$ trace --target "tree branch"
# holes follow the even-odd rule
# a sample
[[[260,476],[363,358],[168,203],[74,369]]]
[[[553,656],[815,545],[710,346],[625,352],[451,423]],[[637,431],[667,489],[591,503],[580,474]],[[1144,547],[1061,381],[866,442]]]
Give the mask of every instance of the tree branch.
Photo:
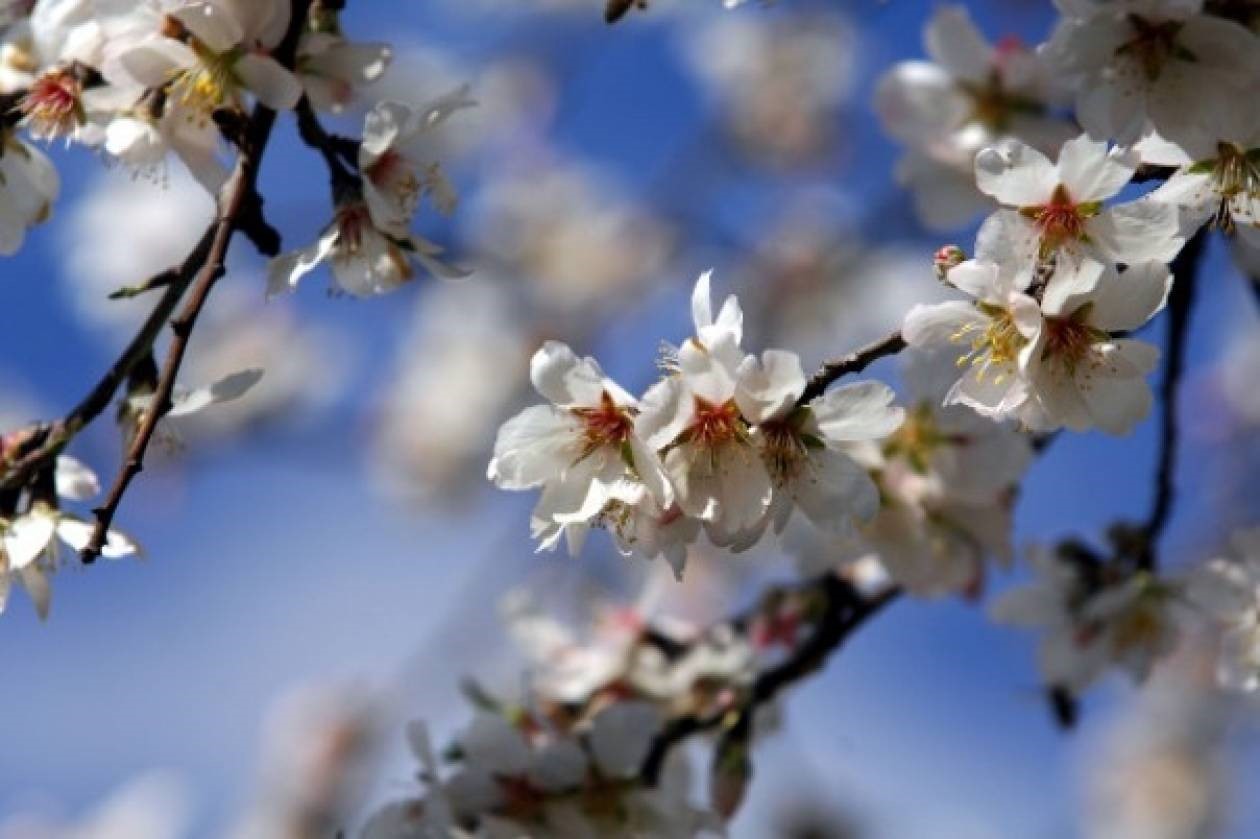
[[[907,346],[899,330],[886,337],[853,352],[845,357],[824,363],[809,381],[797,403],[802,405],[821,395],[833,383],[845,375],[861,372],[870,364],[881,358],[899,353]]]
[[[695,734],[713,730],[731,724],[731,730],[750,730],[753,717],[758,709],[774,700],[781,691],[819,670],[852,633],[901,594],[900,588],[893,587],[870,597],[862,595],[849,582],[833,574],[827,574],[802,586],[799,590],[817,592],[823,599],[823,609],[810,636],[783,661],[759,674],[736,711],[733,724],[731,710],[725,709],[709,716],[686,715],[671,720],[654,739],[640,771],[640,776],[647,785],[656,784],[669,753],[674,747]],[[740,616],[735,622],[747,621],[747,616]]]
[[[1179,430],[1177,415],[1177,399],[1184,370],[1188,330],[1197,279],[1207,238],[1206,232],[1201,231],[1190,239],[1172,264],[1174,279],[1168,302],[1168,323],[1166,343],[1166,366],[1160,389],[1160,432],[1156,478],[1156,490],[1151,510],[1142,530],[1144,544],[1138,559],[1139,567],[1150,570],[1156,566],[1156,545],[1171,516],[1175,493],[1174,482],[1176,468]]]
[[[261,161],[277,118],[276,111],[258,104],[251,115],[233,174],[221,192],[219,216],[208,232],[209,242],[188,301],[171,325],[174,336],[150,407],[145,412],[128,449],[124,462],[103,504],[94,510],[96,521],[94,531],[80,558],[90,565],[100,554],[107,540],[108,529],[130,484],[143,468],[144,457],[159,422],[170,408],[173,390],[195,324],[216,282],[224,273],[224,261],[234,233],[261,218],[261,205],[257,203],[256,185]],[[300,37],[305,27],[311,0],[293,0],[289,28],[273,55],[284,67],[293,68]],[[256,217],[251,210],[251,204],[258,212]],[[173,285],[168,295],[177,288]]]

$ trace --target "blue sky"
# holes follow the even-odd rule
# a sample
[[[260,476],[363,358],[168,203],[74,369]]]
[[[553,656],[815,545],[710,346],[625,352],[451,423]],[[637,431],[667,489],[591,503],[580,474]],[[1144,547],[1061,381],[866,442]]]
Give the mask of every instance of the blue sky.
[[[215,836],[250,795],[264,717],[270,703],[292,686],[339,679],[402,686],[401,711],[458,719],[454,679],[495,662],[499,634],[492,598],[515,582],[540,573],[615,577],[615,563],[599,555],[579,563],[532,553],[527,537],[528,498],[478,493],[467,510],[418,510],[393,504],[372,487],[364,462],[366,400],[385,379],[423,289],[358,304],[325,296],[315,281],[292,301],[301,316],[347,335],[355,360],[344,397],[298,430],[280,425],[205,452],[186,452],[189,468],[146,471],[125,502],[119,519],[146,544],[147,559],[58,575],[52,620],[40,625],[26,602],[16,602],[0,622],[0,661],[10,702],[0,720],[0,814],[48,796],[70,812],[80,812],[129,776],[157,767],[179,771],[194,792],[196,836]],[[928,256],[939,240],[918,228],[890,181],[896,149],[883,138],[869,107],[872,80],[895,60],[921,55],[919,28],[932,4],[844,4],[861,31],[855,94],[842,119],[847,154],[816,169],[771,173],[697,139],[715,108],[679,58],[697,22],[639,15],[610,31],[598,22],[598,11],[536,16],[451,11],[458,3],[351,3],[346,26],[355,35],[437,44],[473,68],[506,52],[534,56],[550,66],[561,83],[548,141],[561,152],[597,162],[674,218],[688,219],[674,277],[621,321],[593,328],[594,351],[628,384],[646,382],[656,343],[686,330],[685,298],[696,269],[739,258],[729,245],[754,241],[799,190],[822,183],[840,192],[855,227],[878,243],[908,242]],[[789,735],[767,745],[750,808],[736,835],[760,836],[776,802],[804,788],[855,809],[874,836],[1033,839],[1077,834],[1083,749],[1128,692],[1110,683],[1087,706],[1087,725],[1069,737],[1054,730],[1037,695],[1032,638],[988,624],[981,610],[967,604],[905,602],[867,629],[789,703]],[[73,404],[112,356],[110,342],[74,318],[53,220],[0,270],[5,296],[0,371],[17,377],[53,412]],[[1017,544],[1072,532],[1095,538],[1114,519],[1144,513],[1153,461],[1153,429],[1149,421],[1124,441],[1088,434],[1061,439],[1031,473],[1017,515]],[[313,235],[327,218],[324,176],[286,125],[267,160],[262,179],[272,218],[293,245]],[[1202,381],[1230,337],[1258,327],[1252,301],[1219,247],[1204,270],[1187,379]],[[1198,491],[1182,500],[1167,539],[1171,559],[1191,556],[1217,542],[1219,495]],[[968,4],[986,32],[1038,39],[1050,26],[1050,3],[994,1]],[[1210,487],[1233,458],[1256,458],[1254,437],[1233,450],[1191,439],[1184,459],[1186,480]],[[71,209],[102,165],[87,153],[56,153],[65,184],[57,212]],[[108,475],[118,453],[111,429],[87,433],[73,451]],[[1256,804],[1240,799],[1236,837],[1260,833]],[[485,165],[473,160],[455,170],[460,187],[475,196]],[[735,14],[778,17],[818,3],[783,0],[774,8],[749,7]],[[258,260],[247,253],[225,283],[256,283]],[[440,655],[425,642],[436,629],[448,640]],[[1239,765],[1255,768],[1253,734]],[[456,233],[437,228],[459,253]]]

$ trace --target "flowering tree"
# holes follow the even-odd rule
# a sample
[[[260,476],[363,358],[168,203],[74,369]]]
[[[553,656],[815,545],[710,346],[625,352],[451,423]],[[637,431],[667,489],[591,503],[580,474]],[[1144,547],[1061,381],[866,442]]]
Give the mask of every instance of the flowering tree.
[[[416,457],[430,471],[457,454],[442,435],[490,416],[498,434],[480,454],[494,487],[538,494],[528,528],[539,549],[581,556],[602,530],[618,553],[669,569],[662,586],[679,585],[700,558],[770,551],[791,557],[795,569],[713,623],[687,623],[649,603],[597,602],[591,626],[571,625],[519,593],[503,609],[528,668],[519,696],[468,686],[473,713],[440,752],[424,723],[406,728],[418,783],[368,814],[361,832],[374,837],[721,835],[740,810],[762,740],[776,736],[785,698],[895,602],[954,596],[979,601],[993,567],[1024,566],[1034,577],[989,603],[994,620],[1038,631],[1043,693],[1058,722],[1071,728],[1088,689],[1117,669],[1140,684],[1194,638],[1211,636],[1220,691],[1260,690],[1260,530],[1239,530],[1231,554],[1171,565],[1162,540],[1184,486],[1178,456],[1188,329],[1195,298],[1219,293],[1203,271],[1210,241],[1227,242],[1245,266],[1260,247],[1260,112],[1249,99],[1260,79],[1260,10],[1255,3],[1194,0],[1055,0],[1059,20],[1043,44],[989,43],[961,5],[936,8],[923,30],[927,57],[890,67],[876,84],[875,112],[904,152],[895,172],[925,227],[954,230],[981,219],[972,247],[949,243],[921,256],[940,284],[879,324],[876,301],[857,301],[855,317],[885,334],[847,347],[825,334],[830,360],[810,371],[794,349],[762,348],[747,339],[744,307],[719,273],[703,272],[690,290],[690,327],[662,335],[658,379],[638,391],[617,384],[583,348],[595,335],[522,335],[490,300],[442,316],[476,348],[436,339],[420,351],[502,393],[519,386],[496,361],[528,342],[535,403],[511,415],[510,398],[446,407]],[[327,268],[335,294],[374,299],[414,283],[454,282],[495,292],[494,267],[457,257],[417,231],[417,215],[456,213],[457,193],[440,160],[444,134],[477,108],[478,90],[459,83],[427,102],[375,94],[393,49],[352,39],[354,10],[339,0],[36,0],[2,7],[0,253],[13,255],[58,202],[59,174],[42,147],[55,141],[95,153],[142,178],[185,172],[215,203],[214,217],[179,261],[98,301],[149,304],[115,359],[68,411],[8,428],[0,442],[0,610],[17,582],[46,618],[57,571],[137,555],[140,543],[115,524],[154,444],[185,416],[252,400],[271,371],[249,366],[189,387],[184,371],[237,239],[267,262],[253,310]],[[1012,525],[1026,473],[1067,434],[1127,435],[1154,412],[1160,432],[1147,514],[1117,519],[1100,541],[1071,537],[1015,550]],[[535,173],[500,196],[501,205],[526,204],[510,224],[486,224],[489,251],[526,250],[562,280],[555,298],[585,314],[608,288],[659,269],[660,231],[641,223],[635,246],[597,233],[600,217],[633,215],[601,204],[565,173]],[[261,184],[274,130],[290,121],[329,189],[325,225],[286,249]],[[808,149],[811,123],[783,103],[828,103],[831,90],[807,84],[740,112],[738,136],[781,157]],[[344,829],[332,780],[305,796],[274,796],[246,835],[325,836]],[[73,452],[80,433],[113,415],[124,436],[120,462],[105,485]],[[600,283],[565,271],[565,259],[581,248],[615,257]],[[572,207],[580,231],[539,257],[539,231]],[[605,19],[641,22],[665,10],[610,0]],[[429,372],[390,396],[402,402],[446,387]],[[695,741],[707,745],[705,796],[688,774]],[[866,368],[893,355],[903,361],[900,381],[881,382]],[[749,335],[790,302],[768,300],[749,310]],[[325,121],[358,107],[365,113],[356,133],[337,133]],[[751,89],[757,72],[727,62],[710,71]],[[739,16],[765,12],[730,1],[693,14]],[[1147,485],[1146,465],[1106,480]],[[386,438],[414,433],[408,421],[386,421]],[[1145,327],[1163,321],[1162,348]]]

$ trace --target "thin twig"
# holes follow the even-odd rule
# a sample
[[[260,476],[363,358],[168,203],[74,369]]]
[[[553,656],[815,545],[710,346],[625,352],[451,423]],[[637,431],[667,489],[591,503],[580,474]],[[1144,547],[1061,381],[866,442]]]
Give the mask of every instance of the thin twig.
[[[824,363],[809,382],[797,403],[804,404],[821,395],[833,383],[845,375],[861,372],[870,364],[881,358],[899,353],[907,346],[899,330],[882,339],[866,346],[842,358]]]
[[[137,333],[91,390],[66,416],[42,427],[41,443],[7,465],[0,477],[0,491],[19,489],[30,481],[34,474],[59,454],[80,430],[94,420],[109,406],[117,390],[126,380],[135,364],[151,352],[153,345],[208,253],[216,225],[211,225],[181,265],[162,275],[171,274],[174,279],[164,284],[165,291]]]
[[[1160,390],[1160,433],[1156,479],[1156,490],[1150,513],[1142,529],[1145,546],[1138,559],[1139,566],[1149,570],[1156,565],[1156,544],[1167,525],[1172,512],[1175,491],[1174,482],[1177,460],[1178,438],[1177,399],[1184,370],[1188,330],[1198,274],[1207,237],[1203,231],[1190,239],[1172,264],[1174,279],[1168,302],[1168,318],[1165,371]]]
[[[303,96],[295,110],[300,137],[307,146],[319,152],[323,158],[328,169],[334,195],[338,195],[345,190],[355,188],[359,183],[359,176],[350,168],[358,165],[359,142],[334,134],[326,130],[318,118],[308,97]]]
[[[133,437],[123,464],[103,504],[95,509],[95,529],[80,558],[88,565],[99,556],[106,543],[110,525],[131,483],[143,468],[144,458],[159,421],[170,408],[173,390],[195,324],[216,282],[224,273],[224,260],[234,234],[239,229],[256,194],[256,183],[262,158],[277,118],[275,111],[260,104],[253,111],[233,174],[222,190],[219,216],[211,229],[212,233],[209,245],[187,302],[171,325],[174,336],[152,401]],[[293,67],[300,35],[304,29],[311,0],[294,0],[289,30],[273,55],[284,66]]]
[[[811,634],[788,658],[758,675],[737,710],[724,709],[709,716],[688,715],[672,719],[653,740],[639,775],[649,786],[656,783],[670,752],[674,747],[695,734],[716,729],[726,724],[747,727],[758,709],[774,700],[783,690],[822,668],[830,657],[856,629],[901,595],[901,590],[895,586],[868,598],[839,576],[828,574],[805,585],[804,589],[816,592],[823,597],[824,606]]]

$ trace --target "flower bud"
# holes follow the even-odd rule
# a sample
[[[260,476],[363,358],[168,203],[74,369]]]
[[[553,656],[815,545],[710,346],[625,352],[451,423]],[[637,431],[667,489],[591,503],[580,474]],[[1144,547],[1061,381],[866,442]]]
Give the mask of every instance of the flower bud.
[[[934,253],[933,260],[933,266],[938,282],[947,283],[947,275],[950,270],[968,259],[966,253],[960,246],[952,244],[943,246]]]

